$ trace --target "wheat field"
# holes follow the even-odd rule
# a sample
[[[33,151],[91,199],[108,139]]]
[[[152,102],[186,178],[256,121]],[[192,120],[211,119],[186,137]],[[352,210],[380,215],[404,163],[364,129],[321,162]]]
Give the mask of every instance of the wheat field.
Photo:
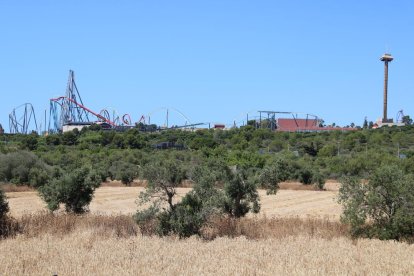
[[[235,238],[219,238],[208,242],[195,238],[180,240],[173,238],[160,238],[136,236],[127,238],[103,237],[90,230],[71,233],[62,237],[50,234],[34,238],[19,237],[0,241],[0,275],[172,275],[409,275],[414,273],[414,246],[401,243],[372,240],[361,240],[354,242],[346,238],[335,238],[331,240],[305,236],[293,236],[282,239],[250,240],[243,237]]]
[[[44,204],[35,192],[15,192],[7,193],[10,209],[21,225],[20,234],[0,241],[0,275],[205,275],[414,275],[414,245],[389,241],[370,240],[364,239],[354,240],[350,238],[347,228],[338,221],[342,209],[336,202],[337,190],[319,191],[288,189],[280,190],[276,196],[267,196],[264,191],[260,191],[262,210],[259,215],[235,221],[218,221],[205,231],[204,239],[194,237],[182,240],[175,237],[162,238],[142,236],[130,215],[136,211],[136,197],[143,188],[137,187],[102,187],[97,190],[91,205],[91,214],[80,216],[60,214],[56,215],[44,212]],[[188,192],[188,188],[180,188],[178,198]]]
[[[261,214],[270,217],[285,217],[289,216],[294,217],[319,217],[328,218],[336,220],[340,218],[341,208],[336,199],[337,191],[333,190],[323,191],[301,190],[279,190],[277,195],[267,195],[263,189],[259,191],[261,202]],[[141,187],[102,187],[96,190],[93,201],[91,202],[90,209],[91,213],[110,214],[131,214],[136,212],[137,208],[136,200],[139,193],[145,189]],[[12,216],[18,217],[26,213],[34,213],[40,211],[45,210],[45,204],[34,190],[28,192],[14,192],[6,193],[9,203]],[[177,199],[186,194],[191,188],[179,188]]]

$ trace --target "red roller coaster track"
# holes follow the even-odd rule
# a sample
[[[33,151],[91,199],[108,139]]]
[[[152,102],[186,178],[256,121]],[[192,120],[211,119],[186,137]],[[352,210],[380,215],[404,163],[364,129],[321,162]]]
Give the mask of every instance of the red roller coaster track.
[[[64,96],[60,96],[62,97],[55,98],[50,100],[50,101],[55,102],[62,106],[62,103],[60,103],[61,100],[65,100],[69,101],[77,106],[82,109],[91,114],[95,116],[102,121],[107,123],[114,127],[116,126],[116,124],[103,116],[95,112],[72,99]]]

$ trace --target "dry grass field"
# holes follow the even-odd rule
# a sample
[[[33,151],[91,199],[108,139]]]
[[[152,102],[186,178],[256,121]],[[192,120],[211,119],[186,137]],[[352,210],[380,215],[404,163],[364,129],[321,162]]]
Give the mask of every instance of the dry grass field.
[[[286,183],[276,196],[268,196],[264,191],[260,191],[262,207],[261,214],[238,220],[219,219],[212,222],[203,231],[203,237],[180,240],[174,237],[163,238],[142,236],[130,215],[136,211],[136,197],[143,187],[102,187],[97,190],[91,206],[91,214],[82,216],[60,214],[55,216],[44,211],[44,204],[35,192],[29,191],[7,193],[12,213],[20,225],[19,235],[0,240],[0,275],[203,275],[414,275],[414,245],[389,241],[367,240],[352,240],[349,236],[347,227],[337,222],[342,208],[336,203],[337,183],[329,183],[326,191],[303,190],[294,183]],[[183,196],[189,189],[180,187],[178,195]]]
[[[97,235],[95,231],[90,229],[76,231],[63,236],[48,234],[33,238],[20,237],[0,241],[0,275],[7,275],[86,275],[412,275],[414,271],[414,246],[401,243],[372,240],[360,240],[354,242],[347,238],[335,238],[328,240],[320,237],[302,236],[291,236],[281,239],[250,240],[243,237],[233,238],[219,238],[208,242],[195,238],[180,240],[173,238],[161,238],[136,236],[121,238],[112,235],[108,236]]]
[[[300,190],[297,189],[298,184],[292,183],[284,184],[283,189],[279,190],[276,196],[272,195],[268,196],[264,190],[259,191],[261,198],[262,209],[261,214],[270,217],[294,217],[298,216],[304,218],[309,216],[314,217],[320,217],[334,219],[339,219],[341,211],[341,207],[336,201],[336,197],[335,184],[327,184],[328,191]],[[140,191],[144,191],[142,187],[102,187],[96,190],[94,198],[90,206],[90,212],[97,214],[133,214],[137,209],[136,200]],[[28,192],[14,192],[6,193],[8,198],[12,216],[18,217],[26,213],[32,213],[45,210],[45,205],[36,192],[30,191]],[[178,188],[178,198],[183,197],[191,188]]]

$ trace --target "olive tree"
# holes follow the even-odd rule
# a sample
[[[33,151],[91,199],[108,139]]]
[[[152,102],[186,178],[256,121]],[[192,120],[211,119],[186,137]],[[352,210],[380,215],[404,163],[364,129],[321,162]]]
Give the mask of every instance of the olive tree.
[[[157,206],[161,206],[163,203],[167,203],[170,210],[174,209],[173,199],[177,192],[176,190],[178,186],[182,183],[186,176],[186,172],[184,168],[180,163],[180,161],[175,161],[167,160],[167,161],[151,163],[143,167],[142,173],[144,178],[149,182],[145,191],[140,193],[139,200],[140,203],[146,203],[152,200]]]
[[[182,238],[201,234],[201,230],[203,226],[212,215],[221,212],[221,206],[224,199],[224,193],[215,188],[215,184],[220,178],[220,173],[210,170],[209,166],[198,166],[192,169],[189,175],[194,184],[194,188],[184,196],[180,202],[174,203],[173,198],[176,194],[176,188],[181,182],[185,176],[185,170],[179,162],[163,162],[156,165],[150,165],[144,169],[144,176],[148,181],[148,186],[145,192],[141,193],[138,202],[140,204],[151,201],[152,203],[149,208],[137,212],[134,217],[140,228],[143,234],[151,234],[156,233],[161,236],[166,235],[175,234]]]
[[[64,204],[67,212],[80,213],[88,212],[88,207],[93,197],[93,194],[96,188],[101,184],[101,176],[89,167],[82,167],[80,168],[68,173],[64,173],[60,177],[54,178],[38,189],[40,195],[47,204],[47,206],[52,212],[58,209],[60,204]]]
[[[223,204],[223,211],[232,217],[239,218],[244,216],[251,211],[257,214],[260,210],[259,195],[257,191],[257,182],[254,177],[248,177],[248,172],[239,170],[235,167],[228,170],[228,176],[225,183],[224,188],[224,194],[225,198]]]
[[[276,194],[279,188],[279,183],[287,180],[292,177],[293,172],[294,168],[290,163],[282,159],[276,159],[271,163],[264,167],[259,176],[258,180],[263,188],[267,189],[267,194]]]
[[[122,161],[117,161],[113,162],[111,166],[109,168],[109,173],[112,180],[117,179],[115,180],[120,180],[123,184],[128,185],[132,183],[134,179],[137,175],[137,166],[136,166],[132,164],[121,160]]]
[[[150,203],[150,207],[143,210],[138,210],[134,217],[135,220],[143,233],[153,234],[155,232],[160,235],[165,235],[169,233],[171,229],[168,221],[176,208],[176,204],[173,203],[173,199],[177,192],[176,189],[185,178],[185,171],[180,161],[162,160],[164,161],[150,163],[143,167],[142,172],[142,176],[146,179],[148,183],[145,191],[140,193],[137,202],[139,206],[141,206]]]
[[[18,151],[5,154],[0,154],[0,181],[11,182],[17,184],[29,184],[35,187],[39,186],[44,183],[47,179],[47,175],[50,171],[50,168],[32,152],[24,151]]]
[[[344,210],[342,216],[343,221],[351,226],[352,235],[359,236],[376,237],[382,239],[397,239],[412,238],[414,234],[414,177],[406,174],[396,166],[385,165],[377,169],[370,178],[367,183],[363,183],[359,180],[355,178],[347,178],[342,181],[342,186],[339,192],[339,202],[343,204]]]

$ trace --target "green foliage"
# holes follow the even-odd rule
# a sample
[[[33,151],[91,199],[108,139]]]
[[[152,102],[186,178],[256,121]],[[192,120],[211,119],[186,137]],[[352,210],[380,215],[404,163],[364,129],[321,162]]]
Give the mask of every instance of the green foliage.
[[[62,144],[64,145],[73,146],[71,145],[76,145],[78,141],[77,138],[78,138],[74,131],[71,131],[63,133],[62,138]]]
[[[81,147],[86,148],[90,147],[92,145],[101,145],[103,139],[101,133],[97,132],[93,132],[89,131],[91,132],[87,132],[81,136],[78,140],[79,143]]]
[[[211,132],[204,130],[200,130],[196,132],[196,136],[191,139],[188,144],[189,148],[196,150],[199,150],[203,148],[212,148],[216,147],[217,144],[213,137],[212,138]]]
[[[239,150],[235,150],[230,152],[228,158],[228,164],[232,166],[237,166],[243,168],[263,168],[265,164],[265,157],[256,152],[252,153],[253,152]]]
[[[137,212],[134,217],[142,232],[146,234],[151,234],[154,232],[161,236],[175,234],[182,238],[199,234],[202,227],[212,214],[219,212],[219,207],[222,198],[221,194],[214,186],[217,176],[205,167],[196,167],[192,173],[195,182],[194,189],[185,195],[180,203],[172,204],[172,198],[176,193],[171,189],[183,175],[180,168],[173,165],[175,163],[167,163],[165,170],[160,168],[163,172],[155,177],[152,166],[147,168],[144,174],[148,176],[152,179],[147,188],[146,192],[140,194],[139,200],[139,204],[146,203],[149,198],[155,199],[150,208]],[[162,208],[163,201],[168,203],[169,209]],[[154,185],[162,188],[158,191],[154,189]]]
[[[0,239],[8,236],[15,235],[15,233],[17,233],[19,227],[16,221],[8,215],[9,210],[9,206],[4,193],[0,187]]]
[[[413,123],[413,119],[409,117],[411,116],[408,115],[406,115],[402,117],[402,122],[406,124],[407,125],[412,125]]]
[[[205,217],[203,217],[202,209],[203,207],[202,203],[199,198],[193,193],[189,193],[184,197],[180,203],[176,204],[173,210],[168,210],[161,212],[157,215],[158,221],[157,234],[161,236],[172,234],[177,234],[181,238],[188,237],[199,234],[200,230],[203,225],[205,221]]]
[[[35,167],[31,169],[30,168],[29,177],[29,183],[31,187],[37,188],[44,185],[45,184],[50,180],[50,170],[47,170],[43,168],[39,168]]]
[[[374,237],[382,239],[394,239],[399,240],[407,238],[412,238],[414,234],[414,177],[411,175],[405,175],[403,171],[395,166],[383,166],[377,169],[366,184],[354,178],[347,178],[343,180],[339,195],[339,201],[343,204],[344,210],[342,217],[343,221],[351,226],[352,234],[356,236],[361,236]]]
[[[34,133],[27,135],[23,136],[22,141],[22,145],[23,149],[32,150],[33,150],[37,149],[38,143],[38,135],[35,133]]]
[[[194,193],[188,193],[176,207],[170,219],[171,227],[175,233],[178,233],[180,237],[188,237],[192,235],[198,234],[206,218],[203,215],[203,203],[200,197],[199,197]]]
[[[137,129],[131,129],[133,130],[129,130],[124,137],[124,144],[128,146],[129,148],[140,149],[144,148],[146,144],[146,143],[143,136],[141,135]]]
[[[38,174],[35,172],[43,171],[43,174],[48,172],[49,167],[44,164],[36,155],[30,152],[24,151],[19,151],[6,154],[0,154],[0,180],[6,182],[12,182],[16,184],[29,184],[31,181],[31,177]],[[33,180],[33,184],[37,185],[37,180]]]
[[[176,194],[176,189],[185,178],[186,172],[180,162],[180,161],[166,160],[150,163],[145,166],[142,173],[144,178],[149,182],[145,191],[140,193],[138,201],[140,206],[152,201],[154,208],[158,210],[164,204],[168,204],[170,213],[174,210],[175,206],[173,203],[173,199]]]
[[[0,221],[6,216],[9,211],[9,206],[4,193],[3,190],[0,189]]]
[[[137,211],[133,218],[138,225],[142,234],[145,235],[152,235],[156,233],[159,233],[159,224],[157,220],[158,215],[160,211],[160,209],[156,206],[152,205],[148,208],[143,210]]]
[[[336,145],[332,144],[326,144],[319,150],[318,155],[320,157],[332,157],[336,155],[337,153],[337,149]]]
[[[103,182],[109,177],[120,180],[127,184],[138,176],[145,180],[144,173],[148,164],[155,164],[160,167],[165,167],[161,163],[176,162],[185,174],[193,167],[204,166],[214,175],[213,186],[223,188],[229,177],[226,168],[230,166],[236,166],[243,171],[245,179],[253,183],[260,184],[271,193],[277,192],[277,183],[286,180],[300,180],[305,183],[313,183],[322,190],[325,178],[338,178],[342,176],[357,176],[368,179],[379,165],[394,164],[403,169],[405,173],[414,173],[414,126],[373,129],[365,129],[349,132],[336,131],[319,133],[290,133],[274,132],[267,129],[255,129],[256,124],[250,123],[248,126],[226,130],[202,130],[194,131],[170,130],[155,132],[145,132],[135,128],[124,132],[103,130],[98,126],[40,137],[34,134],[26,135],[1,135],[0,152],[0,181],[11,182],[39,187],[59,176],[52,175],[60,169],[70,172],[84,166],[91,166],[98,174]],[[185,145],[185,149],[179,151],[172,149],[158,150],[153,146],[162,142],[169,142]],[[287,164],[287,168],[279,167],[279,161]],[[31,153],[18,151],[22,148],[30,149]],[[181,178],[193,178],[190,174]],[[402,159],[397,157],[398,151]]]
[[[80,213],[88,212],[88,206],[92,199],[94,191],[100,185],[101,179],[97,173],[88,167],[82,167],[71,172],[64,174],[58,178],[54,178],[44,185],[39,188],[40,195],[47,204],[47,206],[52,212],[58,209],[60,204],[64,204],[67,212]]]
[[[325,185],[326,179],[325,175],[319,171],[314,171],[312,177],[312,182],[318,190],[323,190],[325,189]]]
[[[313,157],[317,156],[321,146],[319,142],[320,141],[312,141],[308,142],[304,142],[299,146],[302,148],[303,152]]]
[[[57,134],[50,134],[46,136],[46,144],[48,145],[52,145],[56,146],[61,144],[62,142],[61,136]]]
[[[260,177],[259,175],[259,180],[262,186],[267,189],[267,194],[276,194],[279,187],[279,183],[287,180],[291,178],[293,173],[294,168],[291,163],[286,160],[280,158],[275,160],[271,163],[266,166],[261,172]]]
[[[259,197],[255,181],[251,178],[246,178],[246,173],[238,171],[237,168],[233,170],[229,170],[228,178],[225,183],[224,188],[224,193],[225,197],[223,207],[224,212],[232,217],[239,218],[244,216],[251,211],[255,213],[259,213],[260,209]]]
[[[172,130],[151,132],[144,126],[123,132],[103,130],[98,126],[43,137],[35,135],[2,135],[0,146],[0,181],[30,185],[42,191],[53,209],[63,202],[69,210],[81,210],[80,204],[65,204],[76,199],[68,187],[81,186],[74,175],[80,168],[87,167],[93,168],[95,177],[101,181],[110,177],[128,184],[137,176],[148,180],[148,187],[141,199],[156,203],[151,210],[138,216],[137,220],[145,222],[149,229],[167,229],[166,233],[174,233],[182,237],[195,234],[211,212],[225,213],[231,216],[240,217],[251,211],[257,211],[259,207],[256,185],[260,185],[270,193],[277,193],[279,182],[287,180],[299,180],[306,184],[315,184],[316,188],[323,190],[326,177],[337,178],[344,176],[356,176],[366,179],[371,179],[378,166],[393,164],[403,170],[403,174],[414,174],[414,126],[371,129],[372,123],[368,122],[368,129],[349,132],[336,131],[319,133],[290,133],[274,132],[267,129],[256,129],[258,122],[249,122],[248,126],[226,130],[203,130],[193,131]],[[194,182],[194,190],[178,204],[174,204],[176,189],[184,180]],[[395,216],[400,216],[398,227],[409,233],[410,216],[400,215],[410,211],[409,205],[403,205]],[[167,141],[185,146],[181,152],[173,149],[158,150],[154,145]],[[229,171],[228,166],[236,166],[240,171]],[[31,151],[18,151],[23,148]],[[264,125],[271,123],[264,120]],[[371,219],[367,218],[364,225]]]
[[[137,175],[137,166],[134,165],[130,163],[123,161],[114,161],[109,169],[109,173],[112,180],[117,179],[115,180],[120,180],[123,184],[128,185],[133,182],[134,179]]]
[[[311,169],[307,167],[304,167],[300,169],[298,173],[298,178],[300,182],[306,185],[308,185],[312,184],[313,173]]]

